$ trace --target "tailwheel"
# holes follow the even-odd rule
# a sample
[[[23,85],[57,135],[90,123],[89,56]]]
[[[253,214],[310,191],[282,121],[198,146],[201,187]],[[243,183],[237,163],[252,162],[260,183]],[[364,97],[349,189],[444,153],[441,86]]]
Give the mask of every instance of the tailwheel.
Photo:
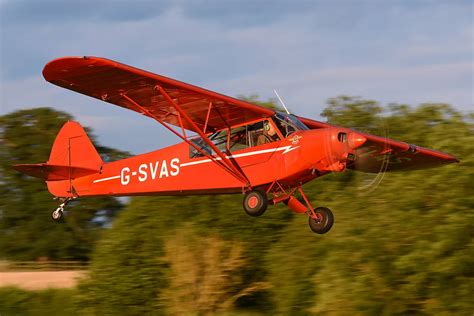
[[[66,206],[73,198],[69,197],[65,197],[67,198],[55,198],[58,199],[62,202],[56,210],[52,212],[51,216],[54,221],[59,222],[63,222],[64,218],[64,209]]]
[[[64,213],[64,209],[62,207],[58,207],[55,211],[52,212],[51,216],[53,220],[57,222],[61,222],[63,219]]]
[[[334,217],[330,209],[325,207],[319,207],[314,209],[314,213],[316,216],[316,218],[313,218],[310,214],[309,219],[309,225],[312,231],[318,234],[323,234],[329,231],[333,225],[334,221]]]
[[[244,197],[243,204],[244,209],[247,214],[254,217],[260,216],[266,211],[268,204],[267,197],[265,193],[259,190],[252,190],[247,192],[246,192]]]

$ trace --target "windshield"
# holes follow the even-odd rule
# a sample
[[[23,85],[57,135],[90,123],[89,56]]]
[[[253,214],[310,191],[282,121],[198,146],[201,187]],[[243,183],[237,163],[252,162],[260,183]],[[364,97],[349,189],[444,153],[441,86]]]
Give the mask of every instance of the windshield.
[[[284,137],[288,136],[294,132],[300,130],[308,130],[310,129],[295,116],[293,115],[280,112],[276,112],[276,113],[273,117],[274,120]]]

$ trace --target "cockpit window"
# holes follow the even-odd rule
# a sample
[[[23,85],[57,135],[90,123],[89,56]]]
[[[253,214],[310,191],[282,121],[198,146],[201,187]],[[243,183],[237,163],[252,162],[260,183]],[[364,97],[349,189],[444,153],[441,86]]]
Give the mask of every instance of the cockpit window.
[[[275,122],[283,136],[286,137],[293,133],[294,132],[300,130],[309,130],[309,128],[296,117],[294,115],[282,113],[283,112],[277,112],[273,117]]]
[[[209,138],[212,142],[219,150],[224,152],[226,150],[227,140],[227,129],[212,134]],[[214,152],[208,144],[200,137],[196,137],[196,138],[189,140],[193,143],[198,147],[205,152],[210,155],[214,154]],[[205,156],[194,147],[190,146],[190,158]]]
[[[232,152],[277,141],[280,139],[273,124],[268,120],[263,120],[252,124],[231,128],[228,136],[228,129],[219,131],[209,136],[209,138],[218,149],[223,152],[227,152],[227,148]],[[207,154],[210,155],[214,155],[215,153],[207,143],[200,137],[197,137],[190,140],[195,145]],[[190,157],[193,158],[205,156],[204,154],[192,146],[190,146]]]

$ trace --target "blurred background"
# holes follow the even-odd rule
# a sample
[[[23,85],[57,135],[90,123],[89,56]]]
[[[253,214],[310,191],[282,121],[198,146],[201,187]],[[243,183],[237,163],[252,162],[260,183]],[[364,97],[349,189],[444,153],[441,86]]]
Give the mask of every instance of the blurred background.
[[[245,315],[275,314],[356,315],[472,315],[474,311],[474,217],[473,10],[471,1],[392,1],[382,4],[376,1],[224,2],[179,1],[135,2],[109,1],[4,1],[0,1],[1,26],[0,139],[0,315],[6,315],[199,314]],[[67,119],[75,119],[87,127],[100,153],[109,161],[153,150],[179,141],[150,119],[45,83],[40,71],[49,60],[66,55],[93,55],[109,58],[267,106],[276,106],[272,93],[277,88],[291,112],[454,154],[462,163],[429,170],[383,174],[383,178],[351,171],[329,175],[305,185],[304,190],[314,205],[332,208],[336,223],[328,234],[319,236],[310,231],[305,216],[292,214],[284,205],[271,208],[260,218],[250,218],[242,211],[242,196],[151,197],[79,199],[68,206],[65,224],[53,223],[49,214],[58,206],[41,181],[14,172],[11,164],[46,162],[56,134]]]

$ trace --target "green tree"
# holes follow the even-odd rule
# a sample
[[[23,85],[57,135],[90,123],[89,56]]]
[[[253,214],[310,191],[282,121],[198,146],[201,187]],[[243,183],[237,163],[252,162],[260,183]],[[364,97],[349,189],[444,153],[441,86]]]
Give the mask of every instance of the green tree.
[[[35,109],[18,111],[0,117],[0,177],[0,241],[1,257],[10,259],[25,260],[33,260],[44,257],[55,260],[64,259],[72,259],[87,260],[93,244],[102,228],[100,223],[93,220],[99,212],[110,219],[121,207],[121,203],[114,198],[108,197],[78,200],[69,205],[65,224],[59,225],[51,221],[50,214],[59,205],[48,192],[46,186],[42,181],[22,174],[12,169],[12,165],[22,163],[36,163],[48,161],[50,151],[56,135],[63,124],[67,121],[72,119],[71,115],[48,108],[37,108]],[[101,151],[111,157],[118,157],[124,154],[116,150],[105,147],[100,147]]]
[[[378,129],[378,125],[387,126],[389,136],[424,146],[435,148],[452,153],[461,159],[461,163],[434,169],[384,174],[383,182],[368,192],[364,189],[368,174],[347,171],[351,176],[331,175],[306,185],[307,195],[317,197],[316,205],[325,205],[332,209],[336,217],[335,225],[329,233],[320,239],[300,231],[305,219],[298,217],[284,230],[285,240],[278,241],[266,257],[277,311],[286,314],[310,313],[329,315],[407,315],[471,315],[474,305],[471,298],[474,292],[474,246],[472,233],[474,229],[473,166],[474,138],[472,121],[445,104],[423,104],[415,108],[404,105],[391,105],[387,111],[373,110],[374,101],[343,97],[331,99],[325,113],[330,122],[348,126],[357,124],[368,129]]]
[[[471,315],[474,308],[474,239],[474,134],[473,115],[462,115],[446,104],[423,104],[416,107],[394,104],[385,109],[374,101],[344,96],[330,99],[324,114],[331,123],[358,128],[416,144],[449,152],[460,158],[462,163],[432,169],[383,174],[383,182],[372,181],[374,176],[348,170],[342,174],[331,174],[305,185],[305,192],[315,206],[326,206],[332,209],[336,217],[335,225],[328,234],[321,236],[311,233],[305,216],[292,214],[284,204],[272,207],[260,218],[249,217],[242,211],[240,195],[178,197],[133,197],[94,249],[89,277],[81,283],[75,297],[79,314],[148,314],[200,312],[205,313],[259,314],[306,315]],[[25,297],[25,292],[13,295]]]
[[[326,107],[321,114],[321,116],[326,117],[328,122],[332,124],[347,127],[374,132],[380,131],[381,125],[381,121],[379,115],[383,109],[376,101],[363,99],[359,97],[343,96],[328,99]]]
[[[257,282],[250,284],[244,284],[242,276],[243,267],[249,264],[249,260],[244,255],[243,242],[226,241],[216,236],[205,237],[195,234],[189,224],[178,230],[176,234],[167,240],[165,245],[166,253],[165,260],[169,263],[170,271],[168,277],[169,285],[163,292],[161,297],[167,304],[167,311],[176,315],[191,314],[195,313],[202,314],[221,312],[229,312],[239,298],[248,296],[260,291],[268,289],[270,285],[266,282]]]
[[[276,99],[275,98],[271,98],[265,101],[261,100],[258,94],[252,94],[250,95],[239,95],[238,98],[239,99],[246,101],[250,103],[258,105],[279,111],[283,110],[281,106],[278,104]]]
[[[183,268],[170,255],[170,246],[180,247],[181,251],[190,251],[189,258],[204,258],[207,251],[214,246],[208,243],[218,240],[223,246],[215,249],[223,254],[230,248],[226,245],[237,245],[239,269],[233,273],[239,277],[238,286],[228,290],[232,295],[225,298],[226,304],[214,308],[221,309],[230,306],[252,306],[252,308],[270,308],[267,287],[260,286],[264,282],[266,271],[263,261],[263,254],[268,250],[292,214],[281,208],[276,209],[271,215],[258,221],[245,214],[241,207],[242,199],[238,194],[219,196],[166,197],[136,197],[131,200],[99,242],[94,252],[90,269],[90,277],[80,285],[79,305],[94,313],[100,313],[108,310],[125,312],[129,314],[159,312],[166,310],[178,310],[172,299],[170,289],[182,283],[176,277]],[[200,272],[209,268],[205,263],[195,262]],[[187,235],[183,241],[175,236]],[[209,264],[220,264],[217,258]],[[241,266],[241,260],[246,261]]]

